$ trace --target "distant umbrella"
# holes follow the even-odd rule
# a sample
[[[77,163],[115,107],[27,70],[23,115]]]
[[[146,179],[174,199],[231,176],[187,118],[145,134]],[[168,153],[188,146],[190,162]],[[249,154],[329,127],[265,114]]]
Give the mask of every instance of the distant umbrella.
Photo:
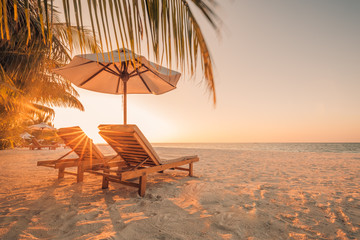
[[[28,127],[29,129],[34,130],[49,131],[53,131],[57,129],[53,127],[43,122],[43,123],[32,125]]]
[[[127,102],[126,94],[154,94],[156,95],[165,93],[176,88],[176,85],[181,75],[180,73],[166,68],[149,61],[144,57],[136,54],[127,49],[122,49],[118,52],[117,50],[105,53],[76,55],[69,64],[61,68],[55,69],[54,72],[61,75],[79,87],[89,90],[103,93],[120,94],[124,94],[124,124],[127,124],[127,112],[126,108]]]
[[[34,136],[26,132],[25,132],[21,134],[20,133],[20,137],[24,139],[31,139],[33,136],[34,138]]]

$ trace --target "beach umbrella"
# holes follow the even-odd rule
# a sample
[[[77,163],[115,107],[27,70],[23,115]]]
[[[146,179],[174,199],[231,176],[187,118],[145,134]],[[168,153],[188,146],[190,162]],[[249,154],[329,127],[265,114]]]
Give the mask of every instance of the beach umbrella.
[[[29,132],[25,132],[21,134],[20,133],[20,137],[24,139],[30,139],[34,136],[28,133]]]
[[[57,129],[43,122],[42,123],[29,126],[28,128],[32,130],[50,131],[53,131]]]
[[[29,126],[28,129],[33,130],[37,130],[41,131],[40,134],[41,137],[43,137],[43,131],[49,132],[50,131],[54,131],[57,129],[43,122],[42,123]]]
[[[97,92],[113,94],[123,94],[124,98],[124,104],[123,108],[124,114],[124,124],[127,124],[127,94],[162,94],[175,89],[181,74],[149,61],[145,57],[136,54],[127,49],[122,49],[110,52],[94,54],[86,54],[76,55],[69,64],[61,68],[55,69],[54,72],[62,76],[73,83],[78,87]]]

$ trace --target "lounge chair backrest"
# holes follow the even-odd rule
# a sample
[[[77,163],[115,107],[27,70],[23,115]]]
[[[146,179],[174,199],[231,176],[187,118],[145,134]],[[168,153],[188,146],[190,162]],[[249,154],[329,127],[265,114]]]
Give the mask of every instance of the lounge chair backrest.
[[[140,164],[149,166],[160,165],[160,158],[140,130],[136,125],[99,125],[98,127],[100,131],[99,133],[104,139],[129,165],[134,166]]]
[[[66,145],[70,147],[80,158],[81,159],[104,159],[104,155],[101,153],[99,149],[93,142],[83,131],[80,127],[76,126],[74,127],[60,128],[57,133],[64,141]]]

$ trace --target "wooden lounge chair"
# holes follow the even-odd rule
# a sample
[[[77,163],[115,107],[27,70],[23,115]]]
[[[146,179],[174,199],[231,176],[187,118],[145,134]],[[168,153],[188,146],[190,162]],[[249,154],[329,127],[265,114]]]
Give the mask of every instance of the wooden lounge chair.
[[[34,137],[32,138],[31,139],[32,143],[29,145],[29,149],[31,150],[35,150],[36,149],[41,150],[43,148],[49,148],[49,150],[55,150],[57,149],[55,148],[59,146],[57,144],[53,145],[44,145],[40,144],[38,140]]]
[[[56,160],[40,161],[37,162],[37,166],[42,166],[54,168],[59,169],[58,176],[59,179],[64,177],[64,173],[65,174],[77,175],[77,182],[82,182],[84,173],[85,170],[94,169],[98,167],[107,167],[115,165],[117,166],[123,164],[123,161],[119,163],[119,157],[115,156],[106,157],[101,153],[99,149],[87,135],[83,131],[80,127],[69,127],[67,128],[60,128],[57,133],[72,150]],[[64,158],[74,151],[78,156],[77,158],[67,159]],[[77,167],[77,173],[73,172],[65,171],[66,168],[70,168],[73,167]]]
[[[150,144],[136,125],[99,125],[100,132],[99,133],[105,140],[125,162],[127,164],[114,170],[109,167],[101,169],[104,171],[98,171],[90,170],[89,172],[103,176],[102,188],[107,188],[110,181],[119,183],[139,188],[139,195],[144,197],[146,188],[147,175],[151,173],[161,172],[167,169],[175,169],[189,172],[189,176],[193,176],[193,163],[200,160],[197,156],[193,156],[183,157],[167,161],[161,160]],[[139,183],[129,182],[128,179],[139,178]],[[183,165],[189,165],[189,168],[179,167]]]

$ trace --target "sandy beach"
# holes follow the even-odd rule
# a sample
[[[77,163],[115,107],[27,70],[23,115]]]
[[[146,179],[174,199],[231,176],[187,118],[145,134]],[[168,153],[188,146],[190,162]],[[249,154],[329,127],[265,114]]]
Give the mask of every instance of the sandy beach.
[[[7,239],[360,239],[360,153],[289,153],[285,152],[171,148],[157,147],[157,153],[168,156],[199,154],[200,162],[195,164],[194,172],[196,177],[189,177],[183,172],[170,170],[149,176],[145,198],[139,197],[136,189],[113,183],[108,190],[101,190],[101,177],[87,174],[83,183],[76,183],[75,177],[68,175],[62,180],[58,182],[56,169],[35,166],[38,160],[55,159],[68,151],[68,149],[47,150],[34,150],[21,149],[0,151],[0,239]],[[111,154],[111,150],[102,145],[101,150],[105,153]]]

